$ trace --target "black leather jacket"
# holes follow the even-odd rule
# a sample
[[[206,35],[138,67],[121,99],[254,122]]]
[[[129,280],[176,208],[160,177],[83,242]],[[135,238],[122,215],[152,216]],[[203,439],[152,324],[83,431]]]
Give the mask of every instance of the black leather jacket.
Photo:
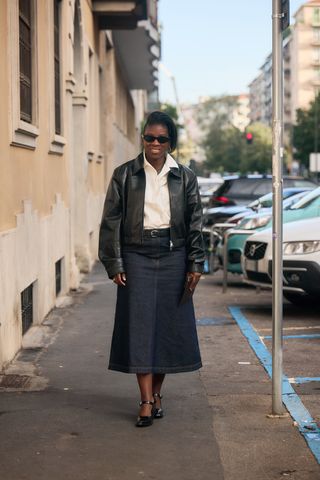
[[[142,152],[137,158],[121,165],[115,169],[106,194],[100,229],[99,242],[99,258],[105,267],[110,278],[121,272],[125,272],[121,251],[123,245],[141,245],[143,237],[144,203],[146,178],[143,165],[144,161]],[[170,238],[174,247],[187,246],[188,272],[202,272],[205,255],[202,234],[202,210],[199,192],[195,174],[187,167],[179,164],[179,169],[173,167],[168,174],[168,185],[171,215]]]

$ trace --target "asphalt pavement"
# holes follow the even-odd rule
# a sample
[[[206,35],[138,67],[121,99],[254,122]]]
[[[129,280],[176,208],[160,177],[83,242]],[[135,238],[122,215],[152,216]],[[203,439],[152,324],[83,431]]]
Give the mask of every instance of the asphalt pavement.
[[[250,287],[245,287],[234,278],[227,293],[222,295],[220,274],[202,277],[195,296],[195,300],[203,367],[199,372],[168,375],[163,388],[165,417],[148,428],[138,430],[134,425],[138,409],[139,396],[135,376],[108,371],[107,365],[113,322],[115,287],[107,278],[102,266],[98,262],[91,273],[83,277],[80,289],[60,301],[60,307],[51,311],[41,327],[32,328],[24,338],[24,348],[0,378],[0,479],[5,480],[130,480],[141,479],[192,480],[251,480],[287,478],[301,480],[320,479],[320,468],[315,456],[291,417],[271,419],[266,415],[271,412],[271,380],[229,310],[230,305],[240,306],[255,329],[261,329],[267,337],[271,325],[270,312],[270,292],[257,293]],[[300,349],[296,359],[291,350],[285,365],[291,376],[315,376],[320,373],[315,357],[311,360],[299,343]],[[315,419],[319,422],[319,390],[316,382],[311,390],[302,385],[304,401]],[[287,324],[299,326],[301,318],[290,306],[286,309],[296,317]],[[319,354],[320,342],[313,338],[312,355]],[[310,316],[306,324],[316,327],[317,320]]]

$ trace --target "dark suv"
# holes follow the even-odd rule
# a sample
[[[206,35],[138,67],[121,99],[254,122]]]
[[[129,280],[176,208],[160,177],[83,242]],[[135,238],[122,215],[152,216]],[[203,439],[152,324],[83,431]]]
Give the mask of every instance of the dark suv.
[[[224,182],[214,193],[210,200],[209,206],[214,207],[237,205],[246,205],[252,201],[272,191],[272,175],[247,175],[245,176],[232,176],[224,178]],[[295,177],[283,176],[283,188],[294,187],[316,187],[316,184],[310,180],[300,177]]]

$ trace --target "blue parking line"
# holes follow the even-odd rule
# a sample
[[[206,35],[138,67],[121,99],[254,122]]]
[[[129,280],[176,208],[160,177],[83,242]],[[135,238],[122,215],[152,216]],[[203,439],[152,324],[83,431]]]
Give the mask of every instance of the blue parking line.
[[[284,334],[283,339],[307,339],[320,338],[320,334],[302,334],[300,335],[285,335]],[[272,336],[268,336],[270,335],[266,336],[262,336],[261,338],[266,339],[272,339]]]
[[[295,391],[291,385],[287,377],[283,374],[282,387],[282,400],[291,416],[297,423],[300,432],[303,436],[317,461],[320,465],[320,429],[317,424],[303,404]],[[229,307],[229,311],[237,323],[241,331],[248,341],[251,347],[255,353],[270,377],[272,379],[272,356],[251,324],[242,313],[240,307]]]
[[[295,377],[291,380],[290,378],[290,383],[299,384],[303,384],[313,382],[320,382],[320,377]]]

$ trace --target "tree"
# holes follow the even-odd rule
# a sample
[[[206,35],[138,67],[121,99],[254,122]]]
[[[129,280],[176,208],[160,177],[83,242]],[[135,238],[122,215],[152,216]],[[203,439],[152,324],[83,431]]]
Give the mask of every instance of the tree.
[[[251,124],[247,129],[252,135],[252,142],[248,144],[246,138],[246,134],[232,125],[222,128],[218,118],[210,126],[203,144],[207,158],[206,163],[206,167],[213,171],[221,171],[247,173],[251,172],[266,173],[271,172],[272,160],[272,135],[270,127],[259,123]]]
[[[220,97],[213,97],[209,99],[200,106],[198,116],[200,124],[206,133],[202,144],[205,150],[206,156],[206,167],[213,171],[222,171],[247,173],[252,172],[267,173],[271,170],[272,160],[272,135],[270,127],[266,125],[258,123],[252,124],[248,127],[247,132],[243,132],[233,125],[234,117],[238,104],[238,97],[234,96],[222,96]],[[252,140],[248,143],[246,135],[249,131],[252,135]]]
[[[320,92],[314,101],[310,103],[309,109],[298,109],[296,112],[296,124],[293,128],[293,145],[295,150],[294,154],[294,158],[298,160],[307,167],[309,167],[309,154],[320,150]]]
[[[176,122],[178,122],[178,115],[176,106],[173,105],[168,103],[161,103],[160,106],[160,110],[167,114]]]
[[[251,172],[266,173],[270,173],[272,166],[272,133],[270,127],[261,123],[255,123],[250,125],[247,129],[252,135],[252,141],[249,145],[244,139],[241,151],[241,160],[240,171],[243,173]]]
[[[233,126],[222,128],[217,117],[216,121],[212,122],[210,126],[205,139],[203,145],[207,159],[205,163],[207,168],[212,171],[220,171],[222,170],[230,172],[235,172],[240,170],[242,142],[242,132]]]

